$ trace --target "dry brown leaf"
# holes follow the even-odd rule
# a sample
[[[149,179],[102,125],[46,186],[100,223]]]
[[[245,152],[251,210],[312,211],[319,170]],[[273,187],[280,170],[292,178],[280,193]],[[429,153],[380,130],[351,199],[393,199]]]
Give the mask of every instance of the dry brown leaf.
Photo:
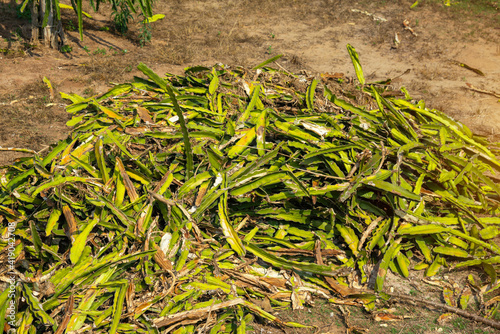
[[[299,310],[304,309],[302,302],[297,293],[295,290],[293,290],[290,297],[291,297],[292,307],[293,310]]]
[[[172,265],[169,259],[167,259],[165,255],[159,246],[155,244],[155,248],[157,251],[154,256],[154,259],[157,263],[163,270],[170,271],[173,269]]]
[[[380,216],[372,221],[367,228],[366,228],[361,237],[358,246],[358,250],[359,252],[362,248],[367,238],[371,233],[377,226],[378,224],[383,218],[384,217]]]
[[[367,291],[351,288],[347,286],[341,284],[334,279],[330,277],[325,277],[325,279],[328,284],[332,289],[343,297],[346,297],[350,295],[362,294],[363,293]]]
[[[252,274],[242,273],[235,270],[228,269],[223,272],[238,280],[234,282],[239,286],[245,286],[249,287],[254,288],[256,287],[260,289],[264,289],[271,292],[277,292],[277,287],[271,283],[265,280],[267,278],[253,275]],[[278,283],[280,287],[284,288],[286,283],[286,279],[276,279],[275,283]]]
[[[281,278],[265,277],[260,277],[260,281],[261,280],[272,285],[276,287],[282,288],[286,288],[286,279]]]
[[[65,330],[70,320],[73,313],[74,301],[74,296],[72,293],[65,304],[65,308],[66,312],[65,311],[64,317],[57,330],[54,334],[62,334]]]
[[[64,205],[62,209],[64,215],[66,219],[67,225],[66,235],[68,236],[73,243],[74,239],[73,235],[76,233],[77,229],[77,225],[76,220],[69,206],[68,205]]]
[[[127,311],[130,313],[134,308],[133,299],[134,301],[135,291],[135,284],[129,284],[127,288],[126,295],[125,294],[126,300]]]
[[[422,281],[430,285],[436,286],[440,287],[444,289],[445,288],[452,290],[453,290],[453,285],[445,281],[436,279],[427,279],[423,278]]]
[[[497,302],[500,302],[500,296],[497,296],[491,299],[484,303],[485,307],[489,306]]]
[[[284,300],[291,301],[291,292],[289,291],[280,291],[273,294],[269,295],[269,298],[274,299],[280,300]]]
[[[455,314],[451,313],[446,313],[441,315],[440,315],[437,320],[437,322],[441,325],[445,323],[450,321],[451,320],[455,317]]]
[[[116,159],[116,163],[118,167],[120,174],[122,178],[128,195],[129,195],[130,199],[131,202],[135,202],[139,197],[134,186],[134,185],[130,179],[120,158],[117,155]]]
[[[200,188],[200,190],[197,195],[195,202],[195,206],[199,206],[208,189],[207,187],[202,187],[204,188]]]
[[[447,304],[453,307],[456,307],[456,301],[454,297],[454,291],[448,288],[444,288],[443,291],[443,298]]]
[[[375,312],[373,315],[374,320],[379,322],[382,321],[397,321],[404,320],[405,317],[403,316],[395,315],[391,313],[385,312]]]
[[[141,135],[147,132],[151,132],[150,128],[143,126],[139,126],[137,127],[127,127],[124,131],[126,134],[131,135]]]

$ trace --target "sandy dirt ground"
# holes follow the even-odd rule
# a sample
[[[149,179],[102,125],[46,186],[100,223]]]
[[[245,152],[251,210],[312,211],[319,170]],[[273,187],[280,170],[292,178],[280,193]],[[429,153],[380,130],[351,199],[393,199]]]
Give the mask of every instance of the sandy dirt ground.
[[[109,18],[110,8],[105,6],[97,14],[87,8],[93,19],[85,18],[84,41],[79,41],[75,14],[63,9],[63,22],[72,52],[62,53],[29,43],[29,21],[16,16],[16,2],[1,0],[0,5],[0,103],[0,147],[23,147],[39,151],[70,133],[65,123],[69,117],[64,110],[64,102],[58,96],[59,91],[89,96],[104,92],[112,83],[129,80],[138,73],[136,66],[142,61],[159,73],[171,72],[180,74],[187,65],[212,65],[219,62],[231,65],[253,66],[276,54],[284,54],[279,64],[290,71],[307,71],[311,74],[338,73],[355,76],[346,48],[348,42],[357,49],[367,80],[394,78],[393,85],[406,87],[415,99],[424,99],[429,107],[440,109],[466,124],[476,133],[495,141],[500,140],[500,105],[498,97],[472,91],[466,84],[488,91],[500,92],[500,17],[498,1],[483,1],[463,2],[447,7],[439,1],[424,1],[411,10],[412,1],[347,1],[333,0],[311,1],[221,1],[213,0],[156,2],[156,12],[165,14],[166,18],[152,24],[153,38],[151,43],[141,48],[139,44],[139,25],[136,19],[127,35],[116,34]],[[1,152],[0,164],[11,162],[18,154]],[[41,79],[45,76],[52,82],[55,92],[53,99]],[[458,64],[461,63],[481,71],[484,77]],[[405,29],[404,20],[412,30]]]
[[[356,78],[346,47],[349,42],[358,51],[367,81],[391,78],[395,89],[405,87],[413,98],[425,100],[427,107],[441,110],[467,125],[477,134],[500,142],[500,97],[471,90],[467,83],[478,89],[500,94],[500,2],[493,0],[454,1],[449,7],[437,0],[424,0],[411,9],[414,0],[376,1],[317,0],[190,0],[156,1],[155,12],[165,14],[165,19],[152,23],[152,41],[141,48],[138,20],[130,23],[130,30],[126,35],[117,34],[110,19],[110,7],[104,3],[99,13],[94,13],[89,7],[83,8],[93,16],[84,20],[84,40],[79,40],[76,17],[71,11],[63,10],[63,25],[66,29],[67,43],[72,52],[62,53],[30,42],[29,21],[17,12],[15,1],[0,0],[0,147],[18,147],[41,151],[68,135],[70,130],[65,124],[71,118],[64,110],[66,102],[59,97],[59,92],[74,93],[88,97],[105,92],[112,84],[130,80],[139,73],[135,67],[142,61],[158,73],[182,74],[185,67],[192,65],[211,65],[218,63],[251,67],[275,55],[285,55],[276,63],[292,72],[304,71],[318,77],[323,73],[342,73],[349,77]],[[482,333],[489,330],[468,322],[464,330],[459,326],[443,327],[438,324],[420,328],[399,324],[394,333],[432,333],[440,328],[446,333]],[[338,333],[345,332],[345,317],[336,309],[327,309],[323,332]],[[0,151],[0,165],[12,163],[21,153]],[[393,333],[392,328],[380,327],[369,319],[372,333]],[[54,88],[52,93],[43,82],[43,76],[50,80]],[[263,332],[274,332],[263,326]]]

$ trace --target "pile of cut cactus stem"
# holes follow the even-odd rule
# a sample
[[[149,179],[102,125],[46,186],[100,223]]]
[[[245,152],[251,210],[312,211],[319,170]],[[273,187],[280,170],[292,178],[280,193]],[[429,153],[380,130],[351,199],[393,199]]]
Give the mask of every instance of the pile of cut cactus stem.
[[[280,56],[274,57],[250,70],[218,64],[211,68],[196,66],[185,69],[185,76],[170,75],[162,78],[142,63],[138,68],[146,77],[115,86],[103,95],[89,98],[61,93],[70,103],[72,135],[53,146],[45,155],[34,154],[0,170],[1,262],[12,266],[17,277],[15,322],[6,320],[9,288],[0,295],[0,328],[17,328],[18,333],[54,332],[59,333],[142,333],[245,332],[255,318],[282,326],[309,327],[302,324],[280,320],[273,311],[289,308],[299,309],[319,298],[338,304],[360,305],[370,312],[385,298],[384,281],[388,270],[407,278],[412,270],[423,270],[428,278],[446,270],[475,266],[483,269],[492,279],[485,293],[496,291],[500,248],[493,240],[500,232],[500,201],[498,145],[472,134],[466,126],[412,98],[403,87],[404,99],[388,90],[389,81],[366,83],[355,48],[347,45],[359,83],[356,87],[344,77],[316,79],[269,67]],[[499,302],[489,304],[489,316],[496,314]],[[468,297],[460,296],[460,305],[466,309]],[[376,277],[375,285],[369,285],[370,276]]]

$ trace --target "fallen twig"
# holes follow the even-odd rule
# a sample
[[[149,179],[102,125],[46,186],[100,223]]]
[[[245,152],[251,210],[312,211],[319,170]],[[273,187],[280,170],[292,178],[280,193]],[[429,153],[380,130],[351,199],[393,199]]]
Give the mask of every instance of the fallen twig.
[[[500,93],[499,93],[492,91],[485,90],[474,87],[472,84],[468,83],[466,83],[466,84],[470,90],[477,92],[494,96],[500,98]]]
[[[500,329],[500,322],[490,319],[484,318],[480,316],[467,312],[459,308],[450,306],[445,304],[442,304],[421,299],[409,296],[397,294],[388,294],[392,298],[399,299],[405,301],[409,301],[426,305],[441,309],[450,312],[454,313],[461,316],[475,321],[480,322],[496,329]]]

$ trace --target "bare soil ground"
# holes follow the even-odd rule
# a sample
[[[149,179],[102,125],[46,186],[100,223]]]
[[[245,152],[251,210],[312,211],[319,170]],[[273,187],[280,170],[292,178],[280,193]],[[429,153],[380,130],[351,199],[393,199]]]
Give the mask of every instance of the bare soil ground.
[[[142,61],[160,74],[167,72],[181,74],[186,66],[221,63],[251,67],[277,54],[285,54],[277,63],[291,72],[306,71],[311,74],[342,73],[349,77],[356,77],[346,49],[347,42],[357,48],[367,80],[392,78],[396,90],[404,85],[415,99],[424,99],[428,107],[440,109],[470,127],[475,133],[496,141],[500,141],[500,98],[468,90],[466,83],[483,90],[500,93],[500,2],[496,0],[455,0],[450,7],[437,0],[422,0],[412,9],[413,0],[378,1],[318,0],[176,0],[155,2],[155,12],[166,14],[165,19],[152,23],[152,42],[141,48],[138,21],[131,23],[129,32],[125,35],[117,34],[109,17],[110,7],[104,3],[99,13],[95,13],[88,7],[83,9],[93,16],[84,20],[84,41],[79,41],[76,16],[71,12],[63,9],[63,22],[71,52],[63,53],[30,43],[29,20],[21,17],[15,1],[0,0],[0,147],[21,147],[40,151],[68,135],[70,130],[65,124],[70,117],[64,110],[65,103],[57,92],[75,93],[85,96],[92,96],[103,92],[114,83],[124,82],[139,74],[135,67]],[[296,312],[284,311],[279,313],[283,320],[300,321],[316,325],[321,333],[344,333],[348,322],[377,333],[493,333],[492,329],[462,318],[455,318],[444,324],[435,323],[440,312],[415,306],[398,304],[397,310],[413,317],[394,323],[375,322],[363,309],[353,308],[348,318],[332,304],[318,304],[314,307]],[[388,283],[404,292],[414,282],[416,295],[430,296],[440,303],[440,294],[421,281],[417,272],[413,279],[399,282],[397,275]],[[315,332],[273,328],[255,323],[255,333]],[[11,163],[22,154],[0,151],[0,165]],[[464,287],[466,274],[453,275],[459,286]],[[54,87],[54,96],[41,80],[46,76]],[[481,71],[484,77],[464,67],[460,63]],[[479,282],[487,282],[489,278],[474,274]],[[403,26],[405,20],[414,33]]]

